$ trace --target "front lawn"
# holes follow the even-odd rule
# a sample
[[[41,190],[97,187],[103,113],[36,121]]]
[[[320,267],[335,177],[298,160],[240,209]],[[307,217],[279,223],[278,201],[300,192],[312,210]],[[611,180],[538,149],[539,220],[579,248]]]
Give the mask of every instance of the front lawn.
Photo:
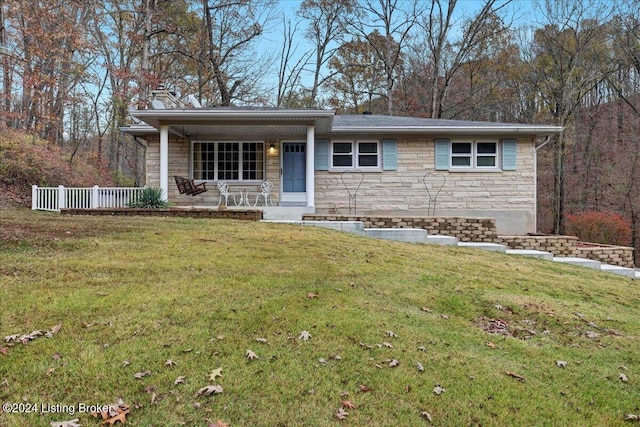
[[[0,403],[13,402],[6,410],[39,409],[30,413],[0,413],[0,426],[46,426],[75,418],[82,427],[102,425],[103,421],[79,410],[120,401],[129,411],[115,414],[132,426],[467,426],[620,426],[633,424],[626,416],[640,414],[640,294],[637,281],[555,263],[463,249],[413,245],[368,239],[328,230],[243,221],[172,218],[124,218],[64,216],[12,208],[0,212],[0,339],[10,337],[0,345]]]

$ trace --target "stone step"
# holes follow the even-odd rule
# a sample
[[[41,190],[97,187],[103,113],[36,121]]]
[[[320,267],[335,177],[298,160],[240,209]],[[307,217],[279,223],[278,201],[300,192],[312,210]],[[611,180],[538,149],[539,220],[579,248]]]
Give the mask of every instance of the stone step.
[[[494,252],[506,253],[506,246],[504,245],[492,243],[474,242],[459,242],[457,246],[462,247],[476,249]]]
[[[601,271],[619,275],[632,278],[636,278],[636,273],[635,269],[618,266],[606,264],[601,264]]]
[[[449,246],[457,246],[459,241],[458,238],[444,235],[428,235],[426,242],[428,244],[442,245]]]
[[[510,255],[516,255],[535,258],[551,261],[553,261],[554,255],[549,252],[536,250],[516,249],[506,249],[506,253]]]
[[[595,269],[600,270],[601,264],[599,261],[597,261],[585,258],[573,257],[554,257],[552,261],[563,263],[580,266]]]
[[[428,233],[425,229],[403,228],[368,228],[364,230],[365,236],[374,238],[410,243],[427,243]]]
[[[308,226],[317,227],[352,233],[360,235],[364,235],[364,223],[359,221],[320,221],[298,220],[266,220],[262,222],[286,224]]]

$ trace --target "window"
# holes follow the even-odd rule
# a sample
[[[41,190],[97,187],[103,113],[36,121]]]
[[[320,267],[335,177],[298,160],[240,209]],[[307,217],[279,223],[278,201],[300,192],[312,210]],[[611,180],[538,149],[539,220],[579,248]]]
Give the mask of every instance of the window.
[[[497,159],[498,154],[497,149],[497,142],[487,141],[466,141],[462,142],[451,142],[451,167],[454,168],[498,168]]]
[[[256,180],[260,181],[264,179],[264,142],[204,142],[196,141],[192,143],[193,164],[192,162],[193,180],[210,180],[245,181]]]
[[[331,156],[332,161],[331,168],[351,168],[378,169],[380,166],[380,144],[376,141],[336,141],[331,144],[332,151]]]

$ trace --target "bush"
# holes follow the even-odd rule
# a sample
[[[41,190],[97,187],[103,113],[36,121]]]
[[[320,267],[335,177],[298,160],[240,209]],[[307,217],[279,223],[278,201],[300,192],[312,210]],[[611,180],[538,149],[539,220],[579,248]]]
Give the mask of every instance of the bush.
[[[134,208],[157,209],[167,208],[171,206],[170,202],[164,199],[164,193],[162,189],[157,187],[145,187],[139,197],[129,203],[129,207]]]
[[[613,245],[631,246],[631,225],[629,221],[619,214],[607,212],[589,212],[584,214],[567,215],[567,232],[578,237],[580,241]]]

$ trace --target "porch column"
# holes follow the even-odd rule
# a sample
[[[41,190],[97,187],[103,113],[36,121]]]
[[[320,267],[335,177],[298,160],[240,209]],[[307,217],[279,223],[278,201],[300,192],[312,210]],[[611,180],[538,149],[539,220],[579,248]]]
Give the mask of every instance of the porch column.
[[[306,187],[307,207],[315,207],[315,162],[314,158],[315,150],[315,129],[314,125],[307,125],[306,157]]]
[[[165,200],[168,200],[168,163],[169,151],[168,147],[169,143],[169,125],[160,125],[160,166],[159,164],[160,172],[160,180],[159,184],[164,194]]]

